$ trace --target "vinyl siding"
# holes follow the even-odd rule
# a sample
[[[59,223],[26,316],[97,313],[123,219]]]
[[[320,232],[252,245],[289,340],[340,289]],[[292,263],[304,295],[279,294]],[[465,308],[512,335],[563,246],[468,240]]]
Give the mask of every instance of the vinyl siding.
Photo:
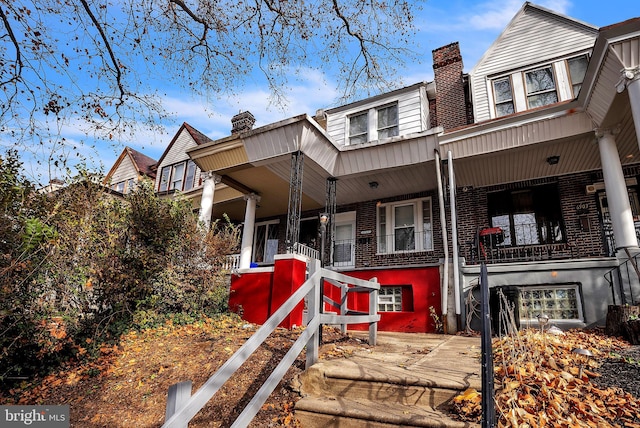
[[[131,179],[138,180],[138,173],[132,161],[129,156],[124,156],[122,161],[116,170],[111,177],[110,186]]]
[[[162,168],[165,166],[171,165],[190,159],[186,151],[191,148],[197,146],[197,144],[188,132],[184,128],[181,133],[176,137],[168,151],[158,166],[155,187],[157,190],[160,184]],[[196,171],[195,187],[198,187],[201,173],[198,167]]]
[[[327,121],[327,131],[334,143],[338,146],[342,146],[346,145],[346,138],[348,131],[348,117],[351,115],[396,102],[398,105],[398,131],[400,136],[423,131],[427,129],[428,117],[428,106],[426,98],[426,93],[420,87],[415,89],[386,98],[378,99],[374,102],[359,105],[351,109],[342,110],[334,113],[328,114]]]
[[[550,63],[592,49],[598,30],[581,24],[546,12],[533,7],[526,7],[520,15],[516,17],[489,49],[471,72],[471,81],[474,103],[474,116],[476,122],[487,120],[493,117],[491,88],[490,79],[499,75],[506,75],[511,73],[520,72],[540,64]]]

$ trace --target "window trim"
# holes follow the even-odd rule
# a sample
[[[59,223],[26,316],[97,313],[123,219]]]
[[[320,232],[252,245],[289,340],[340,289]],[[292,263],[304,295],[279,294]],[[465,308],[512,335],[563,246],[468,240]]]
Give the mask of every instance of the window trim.
[[[365,135],[365,143],[370,141],[369,136],[369,131],[370,121],[369,114],[368,110],[366,111],[361,111],[347,116],[347,134],[348,145],[363,144],[360,142],[352,142],[352,139]],[[363,132],[352,134],[351,131],[351,120],[355,118],[360,116],[364,116],[366,118],[365,131]]]
[[[192,190],[200,185],[196,179],[199,174],[198,167],[192,159],[185,159],[185,160],[166,165],[161,168],[160,180],[158,186],[158,192],[167,192],[178,191],[183,192]],[[189,167],[193,164],[194,171],[192,183],[190,187],[186,189]],[[176,169],[181,166],[183,168],[180,180],[177,180]],[[179,187],[174,184],[180,182],[180,186]]]
[[[588,68],[590,57],[588,53],[585,53],[565,59],[564,62],[568,79],[569,86],[574,99],[578,96],[579,90],[577,94],[574,89],[574,86],[579,85],[581,87],[584,82],[584,78],[586,75],[586,69]],[[570,68],[569,61],[576,60],[580,58],[585,58],[586,62],[585,75],[580,82],[574,83]]]
[[[371,107],[346,115],[346,132],[345,145],[354,145],[367,143],[372,141],[385,140],[400,135],[400,120],[399,103],[397,99],[383,104],[371,106]],[[378,111],[389,108],[394,106],[396,107],[395,124],[381,128],[378,127]],[[351,119],[360,116],[366,116],[366,132],[354,134],[351,133]],[[396,128],[396,135],[391,136],[389,137],[379,138],[381,131]],[[365,136],[365,142],[352,142],[352,138],[361,137]]]
[[[259,265],[268,265],[273,264],[273,261],[268,261],[266,256],[268,255],[269,227],[280,224],[279,218],[274,220],[270,220],[257,222],[254,223],[253,239],[251,255],[251,261]],[[257,263],[255,259],[258,240],[258,228],[261,226],[266,226],[263,253],[266,259]],[[280,239],[278,237],[276,240],[278,244],[274,256],[278,254],[278,248],[280,243]]]
[[[519,300],[519,310],[521,323],[537,323],[537,315],[542,312],[549,316],[549,321],[558,324],[568,323],[585,322],[585,318],[583,304],[582,287],[580,282],[571,282],[569,283],[552,283],[537,285],[519,285],[518,288],[520,293]],[[541,308],[538,313],[534,310],[526,311],[523,305],[524,300],[523,293],[527,291],[562,290],[561,289],[574,290],[575,294],[575,308],[577,312],[578,318],[555,318],[551,317],[549,311],[545,312],[545,308]],[[526,317],[529,314],[530,318]]]
[[[434,251],[433,234],[433,201],[432,197],[424,197],[379,204],[376,207],[376,254],[397,254]],[[395,208],[409,205],[413,205],[414,249],[408,250],[396,250],[395,233],[396,228],[395,221]],[[430,242],[425,245],[424,214],[424,208],[426,200],[429,200],[430,208],[428,211],[430,216],[431,231],[430,236]],[[381,209],[385,209],[385,231],[383,232],[381,227],[380,214]],[[384,245],[384,251],[381,251],[381,245]]]
[[[516,108],[514,92],[513,83],[511,75],[505,75],[507,76],[502,76],[491,79],[491,83],[493,99],[493,106],[495,114],[495,117],[503,117],[516,112]],[[498,102],[497,97],[497,92],[495,88],[495,83],[502,80],[507,80],[509,84],[509,88],[511,93],[511,97],[509,100],[503,101]],[[513,113],[501,114],[498,111],[498,105],[505,105],[507,104],[511,104]]]
[[[554,104],[560,101],[558,86],[558,78],[556,74],[555,68],[553,62],[548,64],[542,65],[529,69],[522,71],[522,75],[525,98],[526,102],[526,106],[528,110],[536,108],[540,108]],[[530,93],[527,88],[527,74],[537,71],[549,68],[551,70],[551,74],[553,81],[554,88]],[[556,96],[556,101],[551,103],[541,105],[541,106],[532,107],[530,101],[530,97],[537,96],[543,94],[551,93],[553,92]]]
[[[378,137],[382,131],[395,128],[396,132],[395,135],[383,138],[392,138],[399,135],[399,110],[397,101],[379,106],[375,108],[375,116],[376,122],[375,120],[376,130],[376,137]],[[393,125],[384,127],[380,127],[379,120],[379,111],[383,110],[391,108],[391,107],[395,107],[396,111],[395,112],[395,120]],[[379,140],[381,138],[375,138]]]

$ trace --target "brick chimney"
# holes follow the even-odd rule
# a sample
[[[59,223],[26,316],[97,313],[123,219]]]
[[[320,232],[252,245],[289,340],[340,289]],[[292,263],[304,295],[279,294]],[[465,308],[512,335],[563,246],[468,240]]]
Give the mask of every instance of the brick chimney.
[[[255,123],[255,119],[253,115],[248,111],[244,111],[237,114],[233,116],[231,120],[232,126],[231,134],[236,134],[241,132],[248,131],[252,129]]]
[[[433,59],[434,77],[436,88],[436,101],[435,105],[437,126],[441,126],[446,130],[469,124],[470,123],[467,112],[467,105],[465,93],[465,84],[463,76],[463,64],[458,42],[457,42],[432,50]]]

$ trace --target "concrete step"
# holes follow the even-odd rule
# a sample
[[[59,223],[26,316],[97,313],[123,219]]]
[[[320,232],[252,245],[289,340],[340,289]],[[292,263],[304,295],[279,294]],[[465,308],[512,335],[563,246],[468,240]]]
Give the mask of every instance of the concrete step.
[[[381,427],[404,426],[427,427],[469,427],[478,425],[453,420],[445,413],[454,397],[468,388],[481,389],[479,350],[479,339],[440,335],[388,334],[379,335],[379,345],[372,349],[361,350],[346,358],[318,362],[300,376],[300,391],[303,397],[296,405],[296,416],[305,428],[322,427]]]
[[[451,419],[441,411],[427,406],[399,406],[395,403],[377,400],[373,401],[364,399],[317,397],[308,396],[298,401],[296,405],[296,417],[304,428],[322,427],[327,428],[363,428],[420,427],[461,428],[478,426],[477,425]]]

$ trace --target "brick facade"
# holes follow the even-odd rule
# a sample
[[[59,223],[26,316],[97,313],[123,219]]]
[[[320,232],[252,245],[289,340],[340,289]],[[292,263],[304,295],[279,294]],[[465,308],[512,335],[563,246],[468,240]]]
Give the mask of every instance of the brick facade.
[[[437,95],[436,99],[435,114],[437,126],[441,126],[446,130],[469,124],[467,101],[468,96],[465,92],[465,80],[463,74],[463,64],[458,42],[438,48],[432,51],[434,74]]]

